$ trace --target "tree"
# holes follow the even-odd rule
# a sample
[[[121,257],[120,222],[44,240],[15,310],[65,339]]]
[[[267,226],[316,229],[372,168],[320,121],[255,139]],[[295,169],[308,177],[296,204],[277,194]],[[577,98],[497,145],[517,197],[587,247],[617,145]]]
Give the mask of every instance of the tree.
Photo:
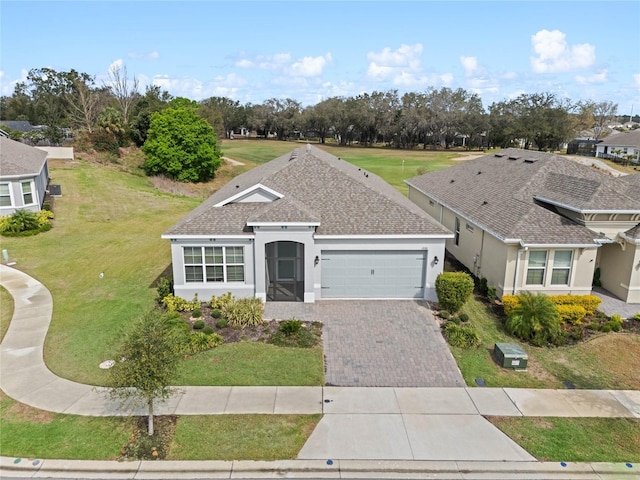
[[[109,89],[117,101],[123,118],[125,127],[128,127],[130,120],[133,108],[140,97],[138,90],[138,81],[135,75],[131,81],[128,77],[127,67],[119,64],[113,64],[108,73],[109,81],[105,86]]]
[[[218,136],[224,134],[225,138],[230,138],[231,134],[236,129],[247,126],[246,110],[238,102],[225,97],[211,97],[201,101],[201,106],[200,113],[203,118],[207,119],[214,128]],[[220,125],[222,131],[218,131],[217,126]]]
[[[608,125],[613,122],[617,115],[618,104],[616,104],[611,101],[604,101],[590,105],[593,121],[593,125],[592,129],[594,134],[594,140],[597,141],[605,137],[608,131]]]
[[[135,405],[145,404],[148,409],[148,435],[154,435],[154,402],[155,398],[167,399],[174,393],[174,389],[169,386],[175,374],[180,356],[180,337],[175,333],[175,329],[166,317],[162,316],[159,311],[149,311],[132,324],[124,335],[124,340],[119,350],[116,358],[121,359],[109,371],[109,393],[112,398],[123,401],[132,400]]]
[[[214,178],[216,170],[221,166],[221,155],[213,129],[207,121],[198,115],[198,104],[187,99],[178,98],[171,101],[166,109],[152,115],[147,137],[142,149],[145,154],[144,169],[147,175],[165,175],[172,179],[183,182],[204,182]]]
[[[167,106],[172,97],[167,91],[161,90],[159,86],[147,86],[144,96],[141,97],[134,107],[132,114],[133,119],[130,126],[130,134],[131,138],[139,147],[143,145],[146,140],[152,114],[162,110]]]

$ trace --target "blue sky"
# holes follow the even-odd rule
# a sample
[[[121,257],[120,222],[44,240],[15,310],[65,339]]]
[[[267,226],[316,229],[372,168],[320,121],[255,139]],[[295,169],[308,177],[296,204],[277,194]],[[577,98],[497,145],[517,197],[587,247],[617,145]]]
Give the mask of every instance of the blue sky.
[[[614,101],[619,104],[619,113],[640,113],[640,1],[450,1],[446,2],[424,1],[399,2],[385,1],[255,1],[95,1],[47,2],[0,0],[0,92],[7,96],[31,68],[49,67],[58,70],[74,69],[94,75],[99,83],[106,81],[110,66],[121,64],[144,85],[158,84],[174,95],[198,100],[212,96],[224,96],[246,103],[260,103],[269,98],[292,98],[307,106],[326,98],[393,89],[417,92],[440,87],[461,88],[480,94],[485,106],[523,93],[550,92],[574,100]]]

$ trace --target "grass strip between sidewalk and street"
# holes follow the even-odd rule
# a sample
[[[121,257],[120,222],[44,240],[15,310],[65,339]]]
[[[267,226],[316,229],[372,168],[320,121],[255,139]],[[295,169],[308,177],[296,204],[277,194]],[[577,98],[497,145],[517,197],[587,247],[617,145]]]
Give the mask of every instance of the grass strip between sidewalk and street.
[[[540,461],[591,462],[623,462],[640,463],[640,419],[632,418],[570,418],[548,417],[488,417],[488,420]]]

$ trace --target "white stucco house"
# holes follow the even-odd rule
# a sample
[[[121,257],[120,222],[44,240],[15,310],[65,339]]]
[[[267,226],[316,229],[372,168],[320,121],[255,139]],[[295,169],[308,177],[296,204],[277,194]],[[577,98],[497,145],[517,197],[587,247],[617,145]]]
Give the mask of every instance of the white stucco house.
[[[34,211],[39,211],[43,203],[49,179],[49,175],[46,152],[5,137],[0,137],[0,216],[7,216],[19,209]]]
[[[527,291],[550,294],[590,294],[594,281],[626,303],[640,303],[640,173],[615,177],[562,156],[529,150],[507,149],[502,151],[407,180],[409,198],[435,219],[454,232],[454,237],[447,240],[446,250],[478,277],[485,277],[489,284],[496,287],[499,296]]]
[[[640,164],[640,128],[629,132],[615,133],[607,137],[596,145],[596,157],[611,158],[611,157],[626,158],[630,158],[632,163]]]
[[[175,295],[191,300],[196,293],[201,300],[230,291],[238,297],[256,297],[266,301],[294,301],[311,303],[326,298],[353,298],[436,299],[434,285],[436,277],[442,270],[446,240],[454,235],[379,177],[308,144],[236,177],[163,234],[162,238],[170,240]]]

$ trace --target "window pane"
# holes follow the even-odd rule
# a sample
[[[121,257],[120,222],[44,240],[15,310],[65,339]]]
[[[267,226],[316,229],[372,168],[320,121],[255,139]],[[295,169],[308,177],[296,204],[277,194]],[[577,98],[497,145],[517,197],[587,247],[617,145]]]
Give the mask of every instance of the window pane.
[[[201,247],[184,247],[184,264],[202,264],[202,251]]]
[[[22,190],[24,194],[31,193],[31,183],[29,182],[22,182]]]
[[[227,282],[237,282],[244,281],[244,266],[227,266]]]
[[[185,266],[185,276],[186,282],[203,282],[203,274],[201,266]]]
[[[568,285],[569,281],[569,277],[570,269],[554,269],[552,272],[551,285]]]
[[[0,195],[4,196],[5,195],[10,195],[9,186],[9,184],[3,183],[4,184],[0,184]]]
[[[239,264],[243,263],[243,247],[226,247],[226,260],[227,264]]]
[[[205,264],[223,264],[222,247],[205,247]]]
[[[11,200],[10,196],[0,196],[0,206],[11,206]]]
[[[223,270],[223,266],[207,266],[206,269],[207,278],[207,282],[224,282]]]
[[[554,255],[554,267],[567,267],[567,268],[571,266],[572,254],[572,250],[567,250],[565,251],[556,251]]]
[[[546,267],[546,259],[547,251],[531,251],[529,254],[529,267]]]
[[[527,272],[526,284],[531,285],[543,285],[544,269],[529,269]]]

